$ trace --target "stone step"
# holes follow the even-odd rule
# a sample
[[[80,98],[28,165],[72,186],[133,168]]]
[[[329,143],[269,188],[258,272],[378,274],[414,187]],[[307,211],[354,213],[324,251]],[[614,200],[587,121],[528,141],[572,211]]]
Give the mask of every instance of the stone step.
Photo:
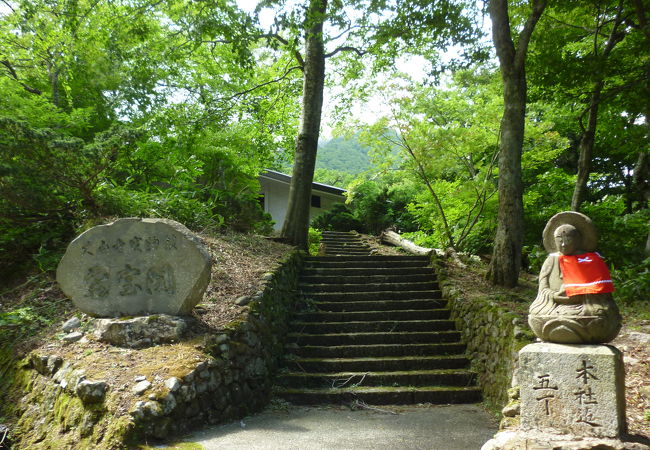
[[[426,370],[417,370],[382,372],[367,371],[363,372],[345,372],[323,373],[287,372],[279,374],[276,379],[281,386],[297,388],[301,387],[312,388],[339,388],[357,386],[470,386],[476,381],[476,373],[468,370],[456,369],[442,369]]]
[[[313,268],[305,269],[301,272],[303,277],[321,276],[326,277],[348,276],[352,277],[385,276],[414,275],[431,275],[436,277],[431,267],[423,266],[417,266],[415,267],[379,267],[357,268],[353,267],[347,268]]]
[[[358,246],[339,246],[333,247],[329,246],[325,246],[324,249],[327,255],[341,252],[345,252],[358,253],[362,256],[369,256],[370,249]]]
[[[284,365],[291,370],[297,370],[311,372],[378,371],[428,370],[439,369],[463,369],[469,367],[469,360],[463,356],[414,356],[392,357],[369,357],[347,358],[300,358],[290,353],[284,360]]]
[[[413,320],[409,321],[404,320],[400,321],[357,321],[335,322],[291,322],[290,326],[292,330],[302,333],[327,334],[347,333],[384,332],[414,332],[445,331],[454,330],[455,326],[455,322],[450,320]]]
[[[309,284],[299,283],[299,289],[305,294],[316,293],[335,292],[340,293],[353,294],[361,292],[365,293],[374,292],[392,292],[437,291],[439,288],[438,283],[433,281],[422,281],[424,282],[392,283],[374,283],[320,284]]]
[[[370,251],[366,250],[362,250],[358,251],[352,250],[334,250],[326,249],[325,252],[327,255],[348,256],[353,256],[368,255]]]
[[[311,321],[318,322],[367,321],[396,320],[441,320],[450,318],[450,309],[439,308],[441,309],[432,309],[420,310],[416,309],[398,310],[374,311],[355,311],[335,312],[315,311],[298,313],[293,316],[295,320],[301,322],[309,322]]]
[[[329,248],[336,247],[345,248],[349,247],[370,248],[368,245],[360,241],[351,241],[329,240],[322,240],[320,244]]]
[[[288,347],[291,353],[299,357],[314,358],[340,358],[373,357],[416,356],[462,355],[466,349],[465,343],[457,342],[447,342],[443,343],[428,343],[394,344],[354,345],[340,345],[336,346],[316,345],[308,345],[298,346],[291,343]]]
[[[367,248],[359,246],[325,246],[324,248],[326,255],[341,252],[358,252],[360,253],[365,252],[365,255],[369,255],[370,249],[371,248]]]
[[[305,263],[315,263],[338,262],[342,261],[345,262],[353,261],[364,262],[371,262],[375,263],[382,262],[398,262],[409,261],[425,263],[430,263],[429,257],[405,255],[407,256],[397,255],[372,255],[374,256],[356,257],[342,258],[335,256],[309,256],[305,258]]]
[[[306,258],[299,286],[306,307],[317,311],[302,311],[294,315],[287,338],[284,366],[278,377],[277,394],[288,400],[305,404],[344,402],[356,399],[373,404],[462,403],[480,401],[480,391],[475,386],[476,374],[470,370],[463,343],[443,299],[428,257],[368,255],[369,248],[331,235],[323,239],[326,256]]]
[[[442,297],[441,291],[437,290],[420,290],[416,291],[404,290],[402,291],[396,290],[390,291],[362,292],[309,292],[305,293],[304,297],[317,302],[324,301],[330,302],[339,301],[349,302],[360,301],[376,301],[378,302],[390,300],[419,300],[423,299],[427,300],[438,299]]]
[[[414,310],[418,309],[427,310],[447,307],[447,301],[440,299],[416,299],[412,300],[404,299],[395,299],[397,300],[365,301],[326,301],[314,302],[313,304],[319,311],[330,312],[351,312],[374,311],[387,311],[400,309],[409,310]]]
[[[394,344],[437,343],[451,343],[460,341],[460,332],[456,331],[429,331],[427,332],[370,332],[348,333],[311,334],[295,332],[288,333],[287,337],[287,341],[302,345],[330,346],[353,345]]]
[[[449,387],[431,386],[415,388],[411,387],[357,387],[321,389],[278,389],[274,391],[275,395],[295,404],[320,404],[347,403],[358,400],[368,404],[378,405],[432,403],[437,404],[472,403],[481,401],[481,394],[479,389],[474,387]]]
[[[399,283],[422,282],[435,282],[436,278],[433,272],[427,273],[406,274],[354,275],[338,275],[334,276],[328,275],[312,275],[302,276],[299,281],[303,284],[313,285],[328,284],[360,284],[364,283],[374,285],[384,283]]]
[[[413,260],[393,261],[379,261],[375,262],[360,259],[355,261],[345,259],[352,258],[359,258],[361,257],[345,256],[333,256],[333,258],[341,258],[337,261],[305,262],[305,269],[309,270],[314,269],[356,269],[360,268],[369,269],[379,269],[383,268],[387,269],[398,268],[418,268],[427,267],[429,263],[424,261]]]
[[[323,231],[321,236],[335,236],[339,235],[348,236],[359,236],[359,234],[355,232],[351,232],[349,231],[345,232],[337,231]]]

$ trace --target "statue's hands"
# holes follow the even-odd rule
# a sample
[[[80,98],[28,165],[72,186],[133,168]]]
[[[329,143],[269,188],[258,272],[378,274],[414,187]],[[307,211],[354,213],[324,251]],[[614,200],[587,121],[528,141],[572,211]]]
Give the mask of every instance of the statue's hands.
[[[565,303],[569,301],[569,297],[566,295],[566,291],[564,285],[562,285],[559,291],[553,294],[553,300],[559,303]]]
[[[564,296],[559,293],[555,293],[553,297],[554,301],[555,301],[558,303],[565,303],[569,301],[569,297],[568,296]]]

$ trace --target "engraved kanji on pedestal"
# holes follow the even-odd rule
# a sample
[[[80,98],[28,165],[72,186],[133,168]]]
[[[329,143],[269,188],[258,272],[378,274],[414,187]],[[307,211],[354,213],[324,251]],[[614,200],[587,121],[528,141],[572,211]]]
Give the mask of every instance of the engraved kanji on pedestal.
[[[625,416],[624,376],[621,352],[614,347],[606,345],[569,345],[545,343],[527,345],[520,352],[520,367],[518,375],[521,386],[521,429],[526,430],[537,430],[563,434],[573,434],[579,436],[616,437],[625,431],[626,423]]]

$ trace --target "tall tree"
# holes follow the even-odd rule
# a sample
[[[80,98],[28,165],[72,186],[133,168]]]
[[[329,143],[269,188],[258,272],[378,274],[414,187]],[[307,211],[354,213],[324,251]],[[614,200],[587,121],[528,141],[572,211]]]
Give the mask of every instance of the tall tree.
[[[644,12],[625,0],[582,0],[580,1],[556,3],[546,11],[538,27],[538,36],[532,44],[529,77],[534,92],[533,96],[569,109],[574,122],[564,120],[566,126],[573,128],[574,144],[568,151],[566,168],[577,174],[570,207],[577,211],[585,201],[598,198],[605,191],[611,192],[615,185],[630,185],[629,175],[638,159],[640,125],[648,109],[648,61],[648,38],[643,32]],[[629,187],[626,201],[631,209],[634,187]]]
[[[586,196],[587,184],[589,177],[597,127],[599,106],[601,102],[602,91],[605,86],[605,77],[604,68],[609,65],[609,56],[614,48],[625,36],[623,24],[626,19],[623,7],[623,1],[619,1],[617,5],[611,10],[598,8],[599,12],[595,22],[595,29],[593,35],[593,54],[598,63],[595,68],[587,110],[587,123],[585,127],[581,122],[582,134],[578,148],[579,154],[577,177],[571,203],[571,210],[578,211]],[[604,27],[609,24],[609,31]]]
[[[523,213],[521,159],[523,145],[527,90],[525,66],[528,47],[533,31],[546,6],[546,0],[533,0],[532,7],[527,19],[517,37],[517,44],[513,41],[507,0],[490,0],[488,6],[491,19],[493,40],[499,62],[504,88],[504,112],[502,117],[499,147],[499,179],[498,183],[499,203],[498,222],[491,263],[486,277],[494,284],[510,287],[517,285],[519,272],[521,265],[521,255],[523,240]]]
[[[296,143],[296,149],[286,217],[281,232],[282,237],[293,244],[304,249],[308,248],[307,232],[311,202],[311,191],[315,166],[322,111],[325,76],[325,54],[323,36],[323,26],[326,18],[327,0],[310,0],[307,10],[306,21],[306,45],[303,69],[304,76],[303,81],[302,115],[300,128]]]
[[[406,50],[413,52],[430,52],[434,49],[445,48],[453,42],[471,43],[475,37],[475,28],[465,14],[470,2],[460,1],[446,1],[433,5],[427,0],[410,0],[390,5],[382,0],[354,0],[330,2],[323,0],[309,0],[304,7],[305,14],[304,19],[298,28],[304,31],[305,41],[305,58],[298,52],[297,37],[290,41],[276,33],[270,34],[295,55],[303,70],[303,103],[301,128],[297,139],[288,210],[281,234],[285,240],[306,250],[311,192],[316,155],[325,80],[325,60],[340,54],[351,54],[355,57],[347,62],[353,74],[359,74],[362,57],[368,56],[375,67],[389,65]],[[284,15],[278,23],[287,23],[287,19],[296,15]],[[328,52],[327,44],[335,46]]]

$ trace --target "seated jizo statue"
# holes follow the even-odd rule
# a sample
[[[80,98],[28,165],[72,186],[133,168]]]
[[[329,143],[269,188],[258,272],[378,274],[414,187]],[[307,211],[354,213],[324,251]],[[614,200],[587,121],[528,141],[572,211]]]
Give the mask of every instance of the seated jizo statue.
[[[564,344],[599,344],[608,342],[616,337],[621,327],[621,316],[612,296],[614,288],[609,271],[601,256],[596,252],[597,234],[595,227],[588,217],[578,212],[566,211],[557,214],[550,219],[543,232],[544,245],[549,254],[542,267],[539,278],[539,288],[537,296],[529,310],[529,323],[536,336],[543,341]]]

